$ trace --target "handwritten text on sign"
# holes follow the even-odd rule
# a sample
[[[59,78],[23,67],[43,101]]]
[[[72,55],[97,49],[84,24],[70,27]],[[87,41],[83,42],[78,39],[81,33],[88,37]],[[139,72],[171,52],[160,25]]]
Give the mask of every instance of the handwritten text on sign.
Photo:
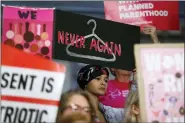
[[[141,50],[142,55],[142,76],[144,84],[145,92],[145,99],[147,116],[149,120],[147,121],[149,122],[156,121],[156,120],[160,122],[180,122],[184,121],[184,49],[182,48],[147,48]]]
[[[111,55],[113,53],[117,56],[121,56],[121,44],[117,44],[113,42],[105,42],[105,45],[100,42],[102,41],[98,40],[97,40],[93,38],[91,41],[89,48],[89,50],[95,50],[97,52],[101,52]],[[87,46],[85,44],[86,39],[84,37],[86,36],[81,36],[77,34],[74,34],[62,31],[58,31],[58,43],[61,44],[69,45],[70,44],[75,47],[78,48],[86,48]]]

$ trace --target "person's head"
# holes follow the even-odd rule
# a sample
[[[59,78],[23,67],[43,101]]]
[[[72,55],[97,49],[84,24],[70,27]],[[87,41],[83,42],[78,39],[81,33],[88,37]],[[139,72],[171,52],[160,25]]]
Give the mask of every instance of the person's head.
[[[124,120],[122,121],[127,122],[139,122],[140,120],[140,114],[139,103],[139,99],[138,92],[137,90],[135,91],[130,91],[128,95],[126,103],[124,109]]]
[[[64,118],[69,116],[73,114],[73,113],[80,112],[86,116],[87,116],[88,120],[90,121],[92,120],[92,116],[94,111],[88,95],[87,93],[81,90],[71,90],[71,91],[64,93],[61,98],[61,104],[59,114],[59,118]]]
[[[79,73],[78,74],[77,81],[81,89],[87,91],[92,94],[96,96],[101,96],[105,95],[107,88],[109,73],[108,69],[106,68],[104,68],[98,65],[88,65],[80,69]]]
[[[130,77],[131,73],[131,71],[130,71],[119,69],[112,68],[110,69],[112,74],[116,77],[117,80],[118,78],[118,81],[123,82],[129,82]]]

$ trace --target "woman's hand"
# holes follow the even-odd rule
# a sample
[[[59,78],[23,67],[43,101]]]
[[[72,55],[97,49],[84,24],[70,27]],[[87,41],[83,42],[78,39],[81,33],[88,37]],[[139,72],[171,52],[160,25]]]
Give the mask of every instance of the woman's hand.
[[[146,25],[142,28],[144,29],[142,30],[144,34],[150,35],[152,39],[153,42],[156,43],[160,43],[160,41],[158,39],[156,31],[156,27],[155,27],[151,25]]]
[[[154,35],[152,34],[156,33],[156,28],[154,26],[150,25],[145,25],[143,28],[143,33],[149,35]]]

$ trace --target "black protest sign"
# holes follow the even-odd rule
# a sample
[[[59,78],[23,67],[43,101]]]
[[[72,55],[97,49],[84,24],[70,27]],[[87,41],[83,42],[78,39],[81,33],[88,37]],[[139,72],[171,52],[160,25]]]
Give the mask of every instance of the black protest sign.
[[[108,67],[129,70],[133,70],[135,67],[134,52],[133,48],[134,44],[138,44],[140,41],[140,28],[136,26],[129,25],[110,21],[82,15],[64,11],[59,10],[55,10],[55,31],[53,51],[53,59],[65,60],[84,63],[89,64],[96,64],[103,65]]]

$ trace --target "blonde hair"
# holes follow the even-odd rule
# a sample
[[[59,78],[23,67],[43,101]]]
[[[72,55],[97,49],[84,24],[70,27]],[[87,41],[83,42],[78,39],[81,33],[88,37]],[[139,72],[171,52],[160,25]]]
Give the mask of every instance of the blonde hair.
[[[90,123],[92,122],[88,120],[87,116],[83,114],[80,112],[75,112],[70,115],[65,117],[61,117],[57,123]]]
[[[132,105],[134,105],[139,108],[139,100],[138,91],[130,91],[128,95],[126,103],[124,109],[124,117],[123,122],[133,123],[134,122],[138,122],[138,120],[134,113],[132,111]]]
[[[92,110],[91,114],[94,114],[94,109],[92,105],[92,102],[90,100],[88,93],[87,93],[84,91],[80,89],[76,89],[72,90],[69,90],[69,91],[62,94],[60,102],[61,104],[60,103],[57,116],[57,120],[56,118],[57,122],[63,114],[64,110],[65,112],[65,107],[66,107],[70,99],[75,95],[80,95],[84,97],[87,101],[89,104],[91,110]],[[94,120],[92,118],[94,117],[92,116],[91,115],[91,120]]]

